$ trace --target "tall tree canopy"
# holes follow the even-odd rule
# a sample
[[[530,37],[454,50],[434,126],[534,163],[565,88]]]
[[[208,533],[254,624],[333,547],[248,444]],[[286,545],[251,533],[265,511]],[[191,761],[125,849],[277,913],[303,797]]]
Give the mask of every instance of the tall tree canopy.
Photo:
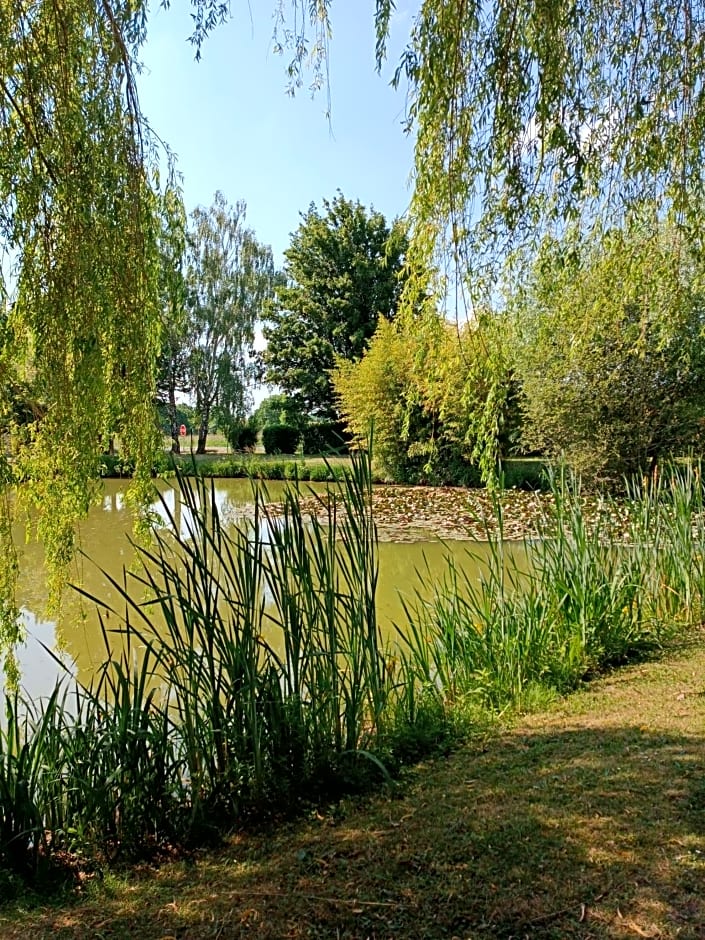
[[[423,0],[397,74],[409,81],[408,123],[417,134],[411,240],[421,259],[428,261],[436,248],[449,249],[462,261],[463,269],[477,272],[481,259],[501,259],[509,248],[579,214],[588,225],[594,218],[620,217],[645,197],[659,200],[680,222],[698,227],[703,190],[705,123],[705,4],[697,0],[634,0],[615,4],[601,0],[500,0],[489,4],[476,0]],[[393,0],[378,0],[377,9],[379,56],[383,56]]]
[[[259,244],[253,232],[245,226],[245,204],[241,201],[231,208],[219,191],[210,209],[199,207],[192,214],[192,222],[188,237],[187,286],[191,344],[188,354],[188,369],[191,389],[195,396],[199,422],[197,453],[204,453],[211,416],[217,407],[221,421],[236,422],[243,419],[247,409],[247,388],[255,370],[252,350],[255,321],[261,317],[263,304],[271,293],[274,273],[271,248]]]
[[[359,360],[376,328],[379,317],[392,318],[396,312],[403,285],[401,277],[407,243],[403,229],[398,221],[389,226],[382,215],[338,194],[332,201],[324,200],[322,213],[312,204],[292,237],[290,247],[285,251],[284,282],[276,287],[274,302],[269,306],[264,334],[268,344],[263,354],[267,380],[277,384],[309,413],[318,417],[335,418],[337,411],[331,375],[337,359]]]

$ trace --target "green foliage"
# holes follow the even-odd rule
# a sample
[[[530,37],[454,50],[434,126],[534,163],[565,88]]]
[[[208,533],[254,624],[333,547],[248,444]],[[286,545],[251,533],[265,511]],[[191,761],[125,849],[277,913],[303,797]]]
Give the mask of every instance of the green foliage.
[[[0,295],[12,303],[0,341],[0,369],[31,386],[46,415],[15,434],[20,475],[32,481],[25,498],[42,512],[39,526],[56,586],[73,549],[73,522],[89,506],[103,439],[121,429],[123,444],[138,465],[138,486],[143,496],[155,441],[151,407],[160,330],[158,217],[145,156],[153,142],[138,110],[134,78],[136,54],[145,34],[146,8],[143,2],[95,5],[84,0],[49,0],[38,7],[22,2],[0,7],[0,241],[14,268]],[[414,313],[431,287],[444,287],[433,263],[438,253],[457,262],[461,280],[487,260],[502,258],[511,244],[541,238],[549,227],[576,216],[585,228],[612,215],[621,219],[644,198],[657,201],[659,217],[670,216],[699,241],[703,186],[704,99],[700,76],[705,55],[705,13],[701,3],[652,0],[614,4],[503,0],[491,7],[459,0],[423,0],[398,71],[409,81],[408,121],[416,141],[405,308]],[[287,70],[292,91],[301,85],[304,67],[312,62],[315,88],[325,83],[331,2],[288,1],[276,4],[278,47],[292,51]],[[471,443],[486,478],[490,472],[502,384],[495,381],[484,399],[490,406]],[[193,42],[198,56],[205,36],[227,17],[227,7],[215,0],[193,0]],[[321,413],[333,408],[325,369],[333,366],[332,351],[348,355],[328,340],[316,354],[318,382],[306,394]],[[378,62],[384,57],[394,0],[378,0],[375,11]],[[315,373],[303,362],[290,387],[302,393]],[[351,333],[368,339],[374,327],[369,318]],[[238,383],[226,393],[227,408],[240,402]],[[373,303],[371,316],[387,315],[397,308]],[[8,408],[1,402],[0,419],[4,426]]]
[[[262,432],[262,442],[266,454],[294,454],[298,449],[300,438],[300,431],[296,428],[281,424],[266,426]]]
[[[331,202],[324,200],[322,213],[312,204],[293,236],[290,247],[285,251],[284,282],[277,285],[274,299],[267,311],[264,333],[268,346],[262,355],[267,381],[279,385],[308,415],[335,420],[337,413],[330,375],[337,357],[343,360],[359,360],[374,332],[379,318],[391,318],[395,314],[403,284],[401,275],[406,247],[406,238],[401,224],[395,221],[390,228],[381,214],[345,199],[340,192]]]
[[[225,435],[231,449],[235,451],[253,451],[257,441],[258,432],[254,423],[251,418],[249,422],[234,422],[225,428]]]
[[[49,700],[34,705],[11,693],[5,697],[6,717],[0,728],[0,868],[35,878],[56,852],[76,851],[108,860],[145,857],[163,847],[209,843],[261,812],[294,810],[312,798],[326,798],[388,778],[388,768],[453,742],[480,705],[497,711],[546,701],[552,690],[566,691],[596,670],[648,652],[673,630],[700,624],[705,606],[705,521],[701,467],[687,462],[632,489],[628,503],[603,499],[589,525],[580,491],[565,476],[553,480],[553,501],[547,504],[543,537],[510,554],[501,536],[490,539],[490,558],[479,581],[451,563],[441,583],[433,572],[432,600],[412,602],[397,649],[384,649],[376,622],[377,547],[368,456],[356,454],[342,483],[317,497],[290,486],[280,507],[269,507],[266,492],[255,490],[253,521],[225,529],[213,492],[203,480],[177,479],[179,515],[163,502],[166,525],[155,531],[153,545],[139,549],[144,568],[109,583],[117,603],[98,602],[106,623],[119,624],[124,646],[108,659],[89,688],[75,686],[70,700],[58,687]]]
[[[410,409],[407,400],[411,370],[411,359],[408,339],[398,326],[388,321],[381,321],[366,354],[359,363],[339,362],[334,378],[335,389],[340,401],[340,410],[354,439],[363,442],[373,426],[375,438],[375,458],[384,473],[397,482],[406,482],[420,471],[422,460],[410,458],[408,440],[415,432],[411,425]]]
[[[348,454],[349,436],[346,432],[344,423],[339,421],[320,421],[311,423],[302,431],[302,449],[304,454],[309,455]]]
[[[437,315],[426,314],[414,321],[381,322],[366,354],[359,363],[339,362],[334,378],[341,411],[354,438],[362,442],[371,425],[375,426],[376,456],[384,473],[395,482],[423,482],[477,485],[481,477],[486,481],[496,481],[500,460],[511,447],[516,423],[516,404],[512,397],[513,384],[500,322],[488,316],[459,331]]]
[[[677,630],[700,624],[705,596],[703,492],[699,467],[674,468],[665,481],[651,480],[633,486],[628,504],[603,498],[597,507],[598,515],[588,523],[583,496],[575,480],[564,475],[551,479],[552,498],[543,521],[543,538],[526,541],[523,552],[510,551],[501,534],[501,507],[496,508],[499,536],[489,536],[490,560],[475,559],[484,572],[478,581],[452,559],[440,585],[435,572],[424,573],[432,601],[416,601],[407,607],[408,623],[401,628],[406,675],[446,708],[470,697],[499,710],[512,706],[524,707],[554,691],[565,692],[598,671],[652,651]]]
[[[265,495],[255,493],[255,524],[225,530],[206,484],[178,481],[187,530],[182,537],[176,519],[169,513],[167,530],[156,532],[155,548],[143,551],[144,573],[130,578],[128,587],[112,582],[126,604],[126,635],[145,644],[150,665],[129,673],[133,708],[116,707],[116,716],[127,716],[126,726],[146,729],[133,735],[134,755],[120,765],[138,771],[142,744],[151,742],[156,767],[166,773],[149,799],[145,788],[157,770],[135,783],[144,814],[134,832],[172,838],[174,825],[181,840],[219,834],[254,810],[264,810],[274,800],[281,810],[296,805],[299,799],[344,785],[359,753],[372,749],[384,726],[385,711],[391,691],[373,603],[377,577],[375,529],[369,509],[369,470],[360,458],[330,500],[320,501],[325,522],[303,516],[297,489],[287,491],[282,509],[273,516],[264,505]],[[171,706],[168,713],[156,706],[142,677],[151,669]],[[169,793],[181,803],[181,811],[156,816]],[[116,669],[118,696],[127,690],[128,673]],[[153,628],[155,602],[167,627]],[[100,831],[112,831],[111,813],[100,824]],[[274,604],[274,611],[264,611],[264,591]],[[120,804],[115,798],[106,802],[115,812]],[[146,731],[156,723],[159,739]],[[120,787],[133,778],[120,775]],[[143,605],[145,589],[153,600]]]
[[[57,772],[46,760],[52,752],[59,710],[57,689],[37,714],[25,702],[20,703],[17,693],[5,693],[5,716],[0,728],[0,867],[26,877],[35,875],[39,866],[40,852],[47,850],[46,829],[55,821],[52,796],[53,774]]]
[[[283,424],[299,428],[305,427],[308,421],[308,415],[302,410],[300,402],[284,393],[269,396],[263,400],[256,409],[253,415],[253,422],[260,432],[266,425]]]
[[[217,193],[211,209],[197,208],[192,214],[192,226],[188,234],[188,256],[187,285],[192,343],[188,355],[188,368],[200,421],[196,453],[205,453],[209,422],[217,406],[222,425],[243,419],[247,411],[248,384],[254,373],[251,351],[254,340],[254,325],[272,288],[274,273],[271,249],[258,243],[253,232],[244,226],[245,202],[230,207],[221,193]]]
[[[511,243],[535,241],[552,224],[582,214],[586,225],[612,215],[620,218],[644,197],[659,199],[662,207],[698,230],[703,186],[702,146],[705,125],[699,73],[705,54],[705,10],[701,3],[652,0],[614,4],[552,0],[539,4],[526,0],[503,0],[489,8],[462,0],[423,0],[396,76],[408,80],[408,125],[415,135],[415,184],[411,207],[413,256],[427,267],[437,246],[458,260],[462,277],[470,265],[477,271],[484,259],[501,261]],[[393,0],[377,3],[378,63],[384,54]]]
[[[535,262],[528,283],[514,297],[516,367],[522,386],[526,419],[524,438],[527,445],[555,457],[561,456],[587,478],[612,480],[649,468],[666,454],[683,453],[700,444],[705,407],[705,300],[700,259],[673,229],[654,222],[639,221],[626,230],[613,230],[583,243],[574,236],[559,242],[547,241]]]
[[[533,459],[512,458],[503,462],[502,469],[502,484],[507,489],[515,488],[532,491],[540,491],[548,489],[550,484],[550,473],[549,466],[545,460]]]
[[[123,428],[123,445],[138,466],[135,488],[143,494],[156,441],[152,407],[156,358],[159,345],[157,223],[133,78],[134,57],[144,34],[144,8],[139,4],[97,5],[80,0],[54,0],[38,5],[23,2],[0,5],[0,248],[8,263],[2,266],[0,296],[8,305],[0,335],[0,374],[30,385],[42,412],[22,428],[11,418],[10,436],[19,475],[27,480],[20,497],[39,511],[37,530],[46,550],[53,598],[55,602],[74,546],[74,523],[89,507],[101,453],[101,440]],[[5,618],[15,605],[5,595],[0,612]],[[7,622],[0,627],[2,643],[16,628]],[[2,587],[9,589],[12,578],[2,577]],[[6,408],[0,403],[3,426]]]

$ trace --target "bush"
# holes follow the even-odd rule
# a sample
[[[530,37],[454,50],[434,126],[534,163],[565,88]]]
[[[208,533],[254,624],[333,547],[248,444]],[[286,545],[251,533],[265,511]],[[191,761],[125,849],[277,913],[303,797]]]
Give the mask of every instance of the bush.
[[[300,436],[300,431],[293,427],[283,424],[271,425],[264,428],[262,434],[262,443],[267,454],[291,454],[295,453],[298,447]]]
[[[224,434],[229,446],[234,451],[252,451],[256,445],[257,439],[257,430],[252,420],[246,423],[242,422],[234,422],[224,429]]]
[[[319,455],[333,452],[337,454],[347,454],[349,450],[350,436],[347,432],[344,422],[338,421],[326,421],[311,424],[303,430],[302,437],[303,454],[308,455]]]
[[[527,459],[513,458],[503,462],[503,484],[506,489],[515,488],[530,491],[545,491],[551,488],[548,472],[548,465],[545,461],[538,459]]]

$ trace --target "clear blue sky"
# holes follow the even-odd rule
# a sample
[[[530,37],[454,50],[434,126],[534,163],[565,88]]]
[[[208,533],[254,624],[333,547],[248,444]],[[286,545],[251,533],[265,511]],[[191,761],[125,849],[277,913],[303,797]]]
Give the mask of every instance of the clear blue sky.
[[[273,0],[233,0],[233,20],[217,29],[205,43],[199,63],[187,38],[191,31],[191,19],[180,5],[167,11],[156,9],[150,17],[149,38],[141,56],[146,67],[138,82],[142,109],[153,127],[177,154],[187,211],[199,204],[209,205],[217,188],[232,202],[243,198],[247,204],[247,220],[261,241],[272,246],[277,266],[301,217],[312,201],[320,206],[323,198],[333,198],[336,190],[384,213],[389,220],[405,211],[410,195],[408,180],[412,165],[412,141],[404,134],[405,90],[394,91],[389,84],[410,28],[418,0],[400,0],[394,22],[389,59],[380,78],[374,70],[374,0],[337,0],[332,6],[333,37],[330,48],[331,124],[326,119],[327,96],[323,90],[313,100],[305,87],[292,99],[286,94],[285,57],[272,52]]]

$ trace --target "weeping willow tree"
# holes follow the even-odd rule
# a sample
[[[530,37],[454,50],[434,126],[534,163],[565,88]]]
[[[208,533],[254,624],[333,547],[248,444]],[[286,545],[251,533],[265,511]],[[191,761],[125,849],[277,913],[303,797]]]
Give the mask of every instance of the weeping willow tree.
[[[54,599],[73,553],[75,523],[90,505],[102,448],[117,430],[138,468],[136,490],[146,478],[154,441],[152,407],[154,363],[158,348],[154,201],[146,170],[145,145],[135,91],[133,55],[143,35],[143,12],[130,3],[114,5],[76,0],[0,0],[0,237],[4,251],[3,288],[6,312],[0,343],[0,369],[30,386],[43,407],[40,418],[20,424],[2,403],[3,461],[13,463],[5,478],[22,479],[21,504],[36,507],[38,535],[44,544]],[[17,637],[17,612],[12,595],[17,568],[9,522],[14,503],[5,494],[0,534],[2,607],[0,632],[6,650]]]
[[[146,37],[146,0],[0,0],[0,445],[0,651],[11,679],[14,669],[12,651],[21,633],[15,594],[19,564],[11,526],[21,509],[35,508],[37,534],[46,549],[52,601],[57,601],[75,548],[75,525],[91,504],[103,449],[117,432],[123,450],[137,466],[133,490],[136,501],[145,497],[157,438],[153,407],[156,365],[160,349],[160,310],[159,201],[155,194],[155,143],[139,107],[135,82],[140,47]],[[321,76],[325,57],[324,12],[294,0],[294,21],[289,23],[281,9],[278,24],[281,45],[294,49],[288,76],[293,87],[300,84],[304,60]],[[228,6],[215,0],[195,0],[193,41],[197,55],[206,34],[227,16]],[[17,408],[16,389],[24,389],[37,409]]]
[[[705,128],[705,4],[696,0],[503,0],[423,0],[395,78],[399,82],[405,76],[409,83],[408,124],[416,133],[415,186],[411,210],[417,250],[427,259],[440,249],[462,260],[464,270],[477,274],[481,261],[495,262],[516,246],[538,238],[549,228],[580,217],[584,225],[622,218],[645,198],[658,201],[680,224],[696,226],[702,201]],[[394,0],[377,0],[378,57],[383,57]]]

